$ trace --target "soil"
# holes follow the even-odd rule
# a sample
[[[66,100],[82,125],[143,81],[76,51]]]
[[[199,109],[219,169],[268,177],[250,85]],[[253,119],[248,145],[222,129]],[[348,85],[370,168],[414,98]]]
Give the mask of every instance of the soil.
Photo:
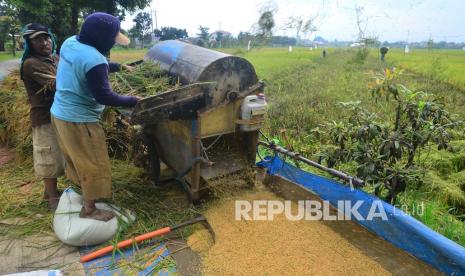
[[[204,213],[216,233],[216,242],[212,246],[204,229],[197,231],[189,238],[188,244],[202,256],[203,270],[204,275],[277,275],[281,274],[290,275],[387,275],[391,274],[375,261],[320,221],[290,221],[283,215],[275,216],[274,221],[235,221],[235,200],[282,200],[269,191],[250,192],[250,191],[240,195],[218,201]],[[293,210],[297,210],[295,205]]]

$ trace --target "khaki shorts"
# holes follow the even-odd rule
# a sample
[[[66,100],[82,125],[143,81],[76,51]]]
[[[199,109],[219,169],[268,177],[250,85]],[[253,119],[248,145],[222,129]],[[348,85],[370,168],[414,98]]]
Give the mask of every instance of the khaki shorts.
[[[70,180],[81,187],[84,200],[93,200],[111,197],[111,171],[110,162],[108,154],[105,135],[102,126],[98,123],[78,123],[63,121],[52,116],[52,124],[55,129],[60,147],[64,155],[66,162],[66,177]]]
[[[54,129],[53,129],[51,124],[46,124],[35,127],[32,128],[33,148],[34,169],[36,177],[45,178],[56,178],[64,174],[64,158],[59,146]]]

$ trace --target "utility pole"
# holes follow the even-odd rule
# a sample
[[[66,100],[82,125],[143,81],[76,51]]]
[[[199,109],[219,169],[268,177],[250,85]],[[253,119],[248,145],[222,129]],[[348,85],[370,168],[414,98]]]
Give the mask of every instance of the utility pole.
[[[154,22],[153,11],[151,8],[150,17],[151,15],[152,25],[151,23],[152,27],[151,25],[152,29],[152,33],[154,33]]]
[[[157,11],[156,10],[152,11],[154,12],[155,24],[155,29],[158,29],[157,15]]]
[[[221,26],[222,22],[220,22],[222,21],[218,22],[219,26],[219,31],[221,31]]]

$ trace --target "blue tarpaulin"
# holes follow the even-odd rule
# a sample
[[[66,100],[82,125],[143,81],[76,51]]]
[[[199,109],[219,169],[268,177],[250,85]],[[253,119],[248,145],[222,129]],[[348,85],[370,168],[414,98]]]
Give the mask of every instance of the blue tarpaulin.
[[[394,206],[383,201],[378,198],[363,191],[351,188],[333,180],[306,172],[287,163],[277,156],[273,157],[267,157],[265,160],[258,163],[259,166],[267,168],[267,173],[271,175],[277,175],[304,187],[319,196],[322,200],[329,201],[332,206],[337,208],[340,201],[350,201],[353,207],[357,202],[361,202],[358,212],[363,218],[352,216],[352,220],[356,220],[362,226],[398,247],[406,251],[417,258],[422,260],[439,270],[449,275],[465,275],[465,248],[434,231],[417,220]],[[374,205],[382,207],[387,217],[387,221],[376,216],[373,220],[366,220],[372,210]]]
[[[83,263],[84,269],[86,275],[107,276],[113,276],[136,275],[140,276],[151,275],[167,276],[175,274],[176,270],[174,266],[168,269],[157,269],[157,265],[170,254],[164,243],[157,240],[144,244],[137,248],[130,247],[115,253],[115,255],[109,254],[88,262]],[[89,253],[99,248],[99,246],[91,246],[89,247],[81,247],[80,252],[81,256]],[[135,256],[137,251],[138,257]],[[139,272],[134,272],[135,269]]]

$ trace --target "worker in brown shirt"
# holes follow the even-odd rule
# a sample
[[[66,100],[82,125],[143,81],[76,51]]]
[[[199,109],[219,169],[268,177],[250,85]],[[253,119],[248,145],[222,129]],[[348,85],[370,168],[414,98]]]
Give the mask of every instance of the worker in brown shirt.
[[[32,23],[25,26],[23,36],[25,43],[25,50],[22,58],[21,67],[21,77],[27,90],[29,102],[31,107],[30,112],[30,119],[32,128],[33,148],[34,170],[37,177],[43,178],[45,185],[45,190],[44,197],[48,202],[49,208],[53,210],[57,207],[59,199],[59,194],[57,188],[57,177],[64,175],[64,158],[58,144],[54,130],[51,125],[50,110],[53,102],[55,91],[55,80],[56,70],[58,63],[58,56],[54,54],[55,46],[52,35],[47,27],[36,23]]]

